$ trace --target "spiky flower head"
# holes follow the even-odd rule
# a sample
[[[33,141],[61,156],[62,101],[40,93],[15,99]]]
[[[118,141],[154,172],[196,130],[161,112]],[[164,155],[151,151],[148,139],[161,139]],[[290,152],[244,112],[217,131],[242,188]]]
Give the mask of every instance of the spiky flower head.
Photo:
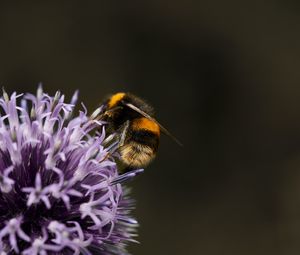
[[[107,138],[105,132],[103,123],[87,115],[86,110],[80,111],[78,116],[72,117],[74,106],[77,99],[77,92],[73,97],[70,104],[64,102],[64,96],[59,93],[52,97],[44,93],[40,86],[36,96],[29,94],[24,96],[14,93],[9,97],[5,91],[0,99],[0,249],[0,255],[21,254],[25,255],[68,254],[127,254],[125,248],[127,241],[133,241],[133,237],[137,223],[129,214],[133,202],[127,195],[122,183],[140,172],[139,170],[119,175],[113,157],[116,144],[105,146]],[[93,116],[95,116],[102,110],[98,108]]]

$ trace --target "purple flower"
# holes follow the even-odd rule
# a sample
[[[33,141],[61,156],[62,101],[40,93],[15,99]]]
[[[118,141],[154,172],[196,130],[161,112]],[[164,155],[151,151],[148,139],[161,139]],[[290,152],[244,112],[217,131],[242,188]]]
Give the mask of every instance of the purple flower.
[[[64,102],[64,96],[57,92],[53,98],[44,93],[40,86],[36,96],[29,94],[24,96],[13,93],[10,98],[5,91],[0,99],[0,254],[47,255],[73,254],[77,255],[104,254],[126,254],[126,244],[134,239],[137,222],[129,216],[133,202],[128,196],[127,191],[121,184],[135,176],[143,170],[132,171],[119,176],[114,159],[117,144],[111,142],[111,135],[106,137],[103,123],[93,118],[102,111],[100,106],[89,118],[86,111],[80,111],[78,116],[73,117],[73,110],[78,97],[76,92],[70,104]]]

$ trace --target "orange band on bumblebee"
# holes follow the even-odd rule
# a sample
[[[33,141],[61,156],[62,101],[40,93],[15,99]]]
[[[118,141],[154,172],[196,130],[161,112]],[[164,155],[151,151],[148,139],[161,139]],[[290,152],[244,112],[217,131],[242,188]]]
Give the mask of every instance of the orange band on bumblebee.
[[[146,118],[143,117],[143,118],[134,119],[132,124],[132,128],[136,130],[138,130],[142,129],[150,131],[156,134],[160,135],[160,129],[159,125],[155,122]]]
[[[110,108],[114,107],[117,103],[123,99],[125,95],[125,93],[117,93],[113,95],[110,99],[108,103],[108,107]]]

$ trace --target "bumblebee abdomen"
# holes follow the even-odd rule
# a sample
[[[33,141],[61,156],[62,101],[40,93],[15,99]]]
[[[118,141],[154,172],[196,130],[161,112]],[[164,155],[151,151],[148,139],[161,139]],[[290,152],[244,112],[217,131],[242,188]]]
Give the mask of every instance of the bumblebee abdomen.
[[[149,164],[155,157],[159,144],[159,135],[148,130],[136,130],[132,129],[124,145],[119,148],[120,155],[122,160],[127,166],[136,168],[137,167],[143,167]]]
[[[127,166],[136,168],[143,167],[147,165],[155,158],[156,152],[152,147],[133,141],[131,141],[126,144],[120,147],[119,150],[121,157],[122,160]]]

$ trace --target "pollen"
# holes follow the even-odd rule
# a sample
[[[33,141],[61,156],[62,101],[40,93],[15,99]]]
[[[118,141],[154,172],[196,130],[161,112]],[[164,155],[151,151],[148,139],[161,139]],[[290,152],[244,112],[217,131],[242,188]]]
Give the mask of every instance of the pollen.
[[[114,107],[117,103],[123,99],[125,95],[125,93],[117,93],[113,95],[110,99],[108,103],[108,107],[110,108]]]
[[[160,130],[159,125],[155,122],[146,118],[142,117],[144,118],[139,118],[134,120],[132,124],[132,128],[136,130],[144,129],[145,130],[150,131],[154,133],[159,135],[160,134]]]

